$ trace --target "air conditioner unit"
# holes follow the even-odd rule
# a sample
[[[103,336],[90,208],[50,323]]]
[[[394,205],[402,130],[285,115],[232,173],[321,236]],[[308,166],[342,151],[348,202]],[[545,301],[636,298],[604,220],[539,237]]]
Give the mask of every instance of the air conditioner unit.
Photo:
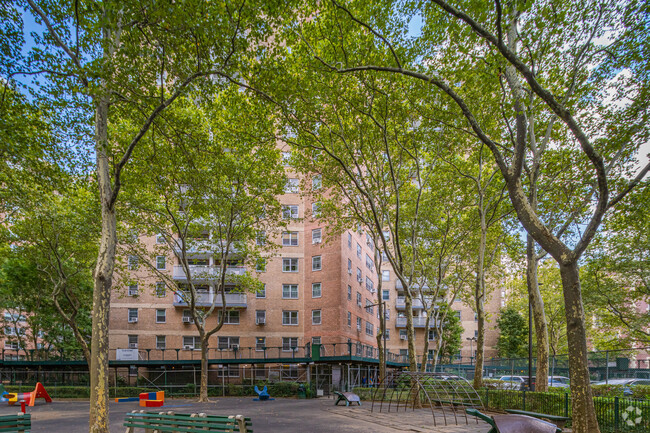
[[[350,274],[352,274],[352,270],[350,269],[348,269],[348,274],[352,275]]]
[[[407,340],[407,336],[405,335],[400,335],[400,340]]]
[[[130,319],[129,318],[128,323],[137,323],[138,321],[138,319],[137,318],[133,319],[134,318]]]
[[[377,291],[375,288],[371,288],[373,289],[370,289],[370,293],[374,294],[378,292]]]
[[[357,331],[360,332],[361,332],[361,326],[357,326]]]
[[[315,239],[317,240],[313,240],[313,244],[319,244],[321,243],[321,239]]]
[[[193,323],[193,318],[191,317],[183,317],[183,323],[188,324]]]
[[[186,345],[182,348],[185,350],[193,350],[193,346],[191,345]]]
[[[357,281],[360,283],[364,282],[363,281],[362,277],[357,277]]]
[[[239,345],[237,344],[232,344],[231,346],[230,344],[230,349],[234,351],[235,351],[239,349]]]
[[[257,318],[256,323],[258,325],[264,325],[265,323],[265,318]]]
[[[129,349],[137,349],[138,345],[137,343],[129,343]]]

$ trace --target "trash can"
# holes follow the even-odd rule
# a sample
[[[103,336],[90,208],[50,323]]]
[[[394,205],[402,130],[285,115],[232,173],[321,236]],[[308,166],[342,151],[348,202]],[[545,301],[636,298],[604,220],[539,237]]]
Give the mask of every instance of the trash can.
[[[302,384],[301,383],[298,387],[298,398],[301,399],[306,399],[306,389],[304,385]]]

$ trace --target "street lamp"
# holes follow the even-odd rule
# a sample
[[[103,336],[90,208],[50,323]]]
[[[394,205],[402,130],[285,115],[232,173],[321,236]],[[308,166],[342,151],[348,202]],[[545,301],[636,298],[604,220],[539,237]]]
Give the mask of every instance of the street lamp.
[[[383,336],[383,351],[384,353],[382,365],[384,374],[385,377],[387,373],[387,350],[386,343],[387,339],[386,330],[386,302],[385,300],[374,304],[370,304],[366,306],[366,308],[371,307],[382,305],[382,313],[380,318],[383,331],[382,338]],[[386,378],[381,378],[382,380]]]
[[[473,364],[473,342],[476,341],[477,341],[477,337],[467,337],[466,340],[468,340],[470,343],[470,366],[474,365]]]

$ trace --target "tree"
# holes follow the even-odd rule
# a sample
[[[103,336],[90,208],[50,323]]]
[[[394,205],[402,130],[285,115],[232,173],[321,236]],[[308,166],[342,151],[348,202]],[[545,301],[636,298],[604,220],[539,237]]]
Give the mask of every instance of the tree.
[[[242,72],[263,51],[272,49],[268,38],[278,25],[280,13],[293,10],[277,2],[265,2],[262,6],[236,1],[225,4],[197,0],[161,5],[144,5],[140,2],[129,1],[93,3],[67,2],[59,4],[35,0],[27,0],[11,7],[19,17],[23,6],[46,31],[36,39],[25,60],[19,58],[9,75],[44,75],[46,82],[35,85],[34,92],[56,110],[62,134],[95,153],[95,164],[101,207],[102,235],[94,273],[93,320],[93,337],[91,347],[90,432],[108,432],[108,316],[117,242],[117,220],[116,209],[127,163],[158,117],[180,96],[202,84],[208,87],[210,94]],[[131,119],[139,125],[131,131],[120,131],[120,120]]]
[[[33,347],[37,347],[37,335],[43,333],[43,339],[47,345],[67,350],[75,348],[82,351],[85,361],[90,361],[89,343],[90,339],[90,302],[92,290],[92,270],[96,256],[99,227],[97,223],[98,210],[96,206],[96,198],[89,189],[93,185],[85,179],[69,179],[67,185],[61,183],[56,193],[36,189],[26,198],[21,199],[21,206],[14,206],[7,223],[5,240],[7,244],[0,254],[2,261],[2,304],[5,309],[16,311],[23,315],[30,326]]]
[[[505,358],[514,358],[527,356],[528,340],[528,325],[525,319],[517,310],[512,307],[508,307],[501,310],[497,321],[497,325],[500,333],[498,339],[497,344],[498,356]]]
[[[563,4],[560,12],[554,3],[539,2],[526,4],[496,2],[494,8],[470,3],[457,8],[442,0],[400,8],[397,4],[344,6],[334,0],[331,7],[319,6],[317,19],[304,23],[300,33],[313,58],[320,61],[324,69],[334,73],[370,76],[377,72],[402,75],[424,82],[440,91],[449,105],[441,105],[442,110],[454,110],[465,125],[457,126],[488,147],[505,181],[510,199],[521,223],[534,240],[557,261],[562,277],[570,355],[574,429],[578,433],[599,432],[589,382],[585,322],[579,274],[579,260],[596,233],[607,211],[612,208],[650,172],[650,163],[625,181],[629,159],[647,137],[648,127],[642,114],[647,106],[647,63],[642,60],[648,44],[631,45],[620,41],[640,38],[648,24],[641,17],[648,8],[635,2],[596,5],[579,2]],[[580,214],[587,208],[590,213],[574,223],[583,227],[574,238],[560,239],[532,207],[521,175],[526,155],[529,122],[526,115],[524,93],[540,105],[548,116],[558,116],[556,127],[574,140],[572,145],[579,150],[580,163],[589,167],[595,186],[581,197]],[[558,42],[544,59],[529,59],[525,47],[538,40],[540,31],[553,35]],[[583,72],[575,81],[566,80],[578,54],[586,50],[589,63],[600,66]],[[633,102],[626,105],[607,104],[602,89],[622,90],[626,86]],[[603,23],[615,23],[625,36],[604,47],[592,42],[607,32]],[[414,14],[425,18],[421,40],[413,43],[404,28]],[[486,117],[485,102],[509,108],[501,128],[494,128],[494,116]],[[519,29],[519,40],[512,46],[504,37],[508,29]],[[507,85],[516,87],[511,95],[503,93],[501,78],[509,74]],[[530,63],[546,61],[544,70],[534,74]],[[612,63],[630,74],[616,76]],[[474,67],[469,69],[458,58],[473,60]],[[607,59],[612,51],[622,54],[611,61]],[[503,144],[509,134],[515,146]],[[492,96],[503,94],[503,101]],[[524,46],[521,56],[516,48]],[[600,113],[596,119],[591,113]]]
[[[190,100],[182,100],[163,117],[172,128],[159,127],[159,136],[154,142],[144,144],[135,162],[133,185],[139,186],[124,200],[130,210],[127,228],[136,228],[141,239],[155,237],[163,244],[151,250],[139,242],[124,242],[123,255],[138,255],[140,263],[152,272],[188,307],[201,342],[201,375],[199,401],[208,401],[208,353],[210,337],[219,332],[230,314],[236,312],[228,295],[261,289],[261,284],[252,272],[273,248],[272,240],[280,222],[281,209],[276,196],[283,194],[286,181],[279,151],[274,145],[273,118],[265,113],[244,94],[234,88],[199,106]],[[170,274],[159,271],[156,260],[161,256],[177,260],[185,276],[185,283],[179,284]],[[131,277],[127,274],[122,276],[126,283]]]
[[[451,363],[453,358],[457,355],[462,345],[461,337],[464,330],[460,322],[460,318],[450,309],[449,304],[442,304],[439,309],[447,310],[444,314],[444,319],[442,327],[442,331],[439,338],[441,342],[437,353],[437,357],[441,363]]]

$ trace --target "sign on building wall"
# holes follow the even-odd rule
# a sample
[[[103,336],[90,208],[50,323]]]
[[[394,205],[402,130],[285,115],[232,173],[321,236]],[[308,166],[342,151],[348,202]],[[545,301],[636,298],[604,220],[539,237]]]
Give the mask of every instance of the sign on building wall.
[[[136,361],[140,358],[139,357],[138,349],[116,349],[116,360],[123,361]]]

